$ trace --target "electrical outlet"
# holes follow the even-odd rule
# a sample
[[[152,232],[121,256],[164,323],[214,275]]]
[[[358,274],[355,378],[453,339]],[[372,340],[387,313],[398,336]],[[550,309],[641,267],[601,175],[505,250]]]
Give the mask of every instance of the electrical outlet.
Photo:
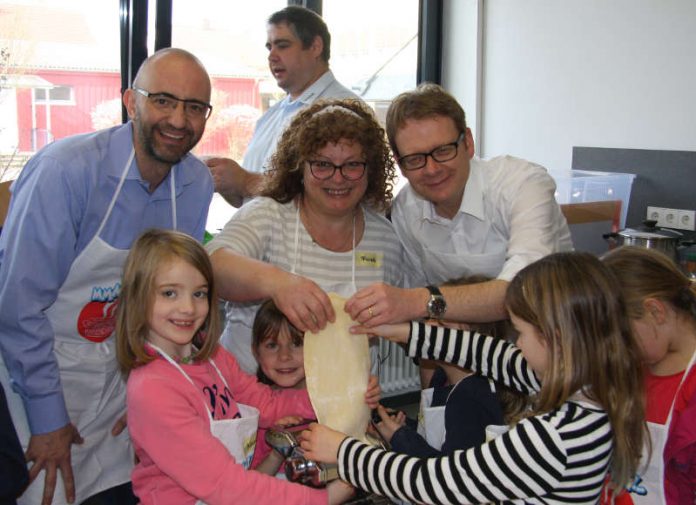
[[[648,206],[647,211],[647,220],[653,220],[657,222],[657,226],[664,226],[664,218],[666,209],[652,206]]]
[[[658,221],[656,226],[660,227],[696,231],[696,211],[692,210],[664,208],[659,207],[647,206],[647,219]]]
[[[664,209],[663,218],[663,224],[658,223],[658,226],[670,228],[677,228],[678,222],[678,215],[679,211],[675,209]]]
[[[662,217],[662,211],[663,209],[659,207],[648,207],[648,213],[646,217],[647,219],[651,219],[654,221],[660,221]]]
[[[692,210],[680,210],[678,214],[678,228],[680,229],[694,231],[696,230],[696,211]]]

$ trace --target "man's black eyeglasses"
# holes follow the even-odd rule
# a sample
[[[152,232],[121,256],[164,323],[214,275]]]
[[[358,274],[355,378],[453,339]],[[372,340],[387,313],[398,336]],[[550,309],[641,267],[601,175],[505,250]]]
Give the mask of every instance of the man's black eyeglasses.
[[[445,162],[451,160],[457,156],[458,146],[463,140],[465,135],[462,131],[455,142],[450,143],[439,146],[426,153],[414,153],[400,157],[397,161],[400,167],[407,171],[422,169],[426,164],[428,155],[438,162]]]
[[[146,97],[151,105],[158,110],[165,112],[169,112],[176,109],[179,102],[183,102],[185,115],[192,119],[207,119],[210,115],[212,111],[212,107],[210,104],[196,100],[181,99],[170,94],[162,92],[158,93],[152,93],[140,88],[134,88],[135,91]]]

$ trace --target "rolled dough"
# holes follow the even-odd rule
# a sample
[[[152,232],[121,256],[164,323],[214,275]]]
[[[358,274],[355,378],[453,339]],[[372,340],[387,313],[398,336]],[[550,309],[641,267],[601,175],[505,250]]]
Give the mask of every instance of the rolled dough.
[[[370,365],[370,355],[367,335],[350,334],[347,328],[356,324],[344,310],[345,299],[334,293],[329,294],[336,316],[336,323],[330,323],[317,333],[306,332],[304,339],[304,362],[307,390],[318,420],[322,424],[358,439],[366,441],[365,434],[370,417],[370,410],[365,401]]]

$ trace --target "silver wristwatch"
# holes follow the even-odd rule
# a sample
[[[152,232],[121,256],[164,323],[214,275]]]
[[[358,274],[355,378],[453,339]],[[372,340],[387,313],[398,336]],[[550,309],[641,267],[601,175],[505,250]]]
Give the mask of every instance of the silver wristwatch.
[[[426,306],[429,318],[436,319],[442,319],[447,309],[447,304],[439,288],[435,286],[429,285],[425,287],[430,291],[430,297]]]

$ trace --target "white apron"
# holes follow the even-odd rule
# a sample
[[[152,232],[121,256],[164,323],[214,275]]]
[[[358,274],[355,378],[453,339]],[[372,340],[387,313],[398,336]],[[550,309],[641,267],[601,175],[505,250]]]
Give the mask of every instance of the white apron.
[[[357,292],[355,249],[356,243],[355,232],[356,228],[354,215],[353,220],[351,269],[351,283],[338,283],[316,282],[326,293],[335,293],[347,299]],[[298,205],[296,217],[294,240],[294,246],[293,263],[291,269],[291,273],[295,274],[298,261],[301,254],[300,247],[300,238],[299,234],[300,224],[300,220],[299,205]],[[370,373],[372,375],[379,376],[380,366],[379,348],[378,343],[375,341],[369,344],[370,358],[371,362]]]
[[[634,505],[666,505],[666,501],[664,481],[664,451],[677,395],[684,381],[688,375],[696,360],[696,352],[695,352],[683,374],[682,379],[673,399],[667,419],[664,425],[650,422],[647,423],[652,447],[651,457],[647,462],[645,455],[648,454],[647,445],[645,446],[639,469],[645,469],[635,480],[629,491]]]
[[[438,285],[456,278],[474,275],[483,275],[495,279],[502,270],[506,257],[506,250],[479,254],[446,253],[441,251],[429,249],[426,241],[422,248],[421,262],[426,280],[430,284]],[[456,241],[456,236],[451,239]]]
[[[445,411],[447,402],[456,388],[468,376],[461,379],[453,386],[448,395],[444,405],[432,407],[432,404],[434,392],[434,388],[428,388],[421,391],[421,395],[418,419],[417,431],[426,441],[430,446],[440,451],[446,438],[446,434]]]
[[[74,261],[64,282],[59,290],[55,301],[45,312],[55,335],[54,352],[59,368],[64,398],[69,417],[85,441],[82,445],[71,445],[71,458],[76,490],[75,503],[79,503],[94,494],[129,481],[134,459],[132,448],[127,430],[115,437],[111,435],[112,426],[125,412],[125,384],[117,365],[113,332],[115,325],[114,313],[119,293],[123,265],[129,250],[114,248],[99,237],[110,216],[134,158],[133,149],[123,169],[117,187],[95,235]],[[14,422],[25,451],[31,435],[21,400],[18,394],[7,394]],[[35,505],[40,503],[44,487],[45,470],[43,469],[19,500],[18,504]],[[54,505],[66,504],[62,477],[59,471],[53,501]],[[174,228],[176,223],[174,167],[170,179]],[[10,392],[7,372],[3,362],[0,373],[5,390]]]
[[[259,416],[259,411],[254,407],[237,403],[241,417],[236,419],[227,419],[215,420],[211,411],[210,418],[210,433],[222,443],[236,462],[248,470],[252,461],[255,448]],[[178,363],[154,344],[147,343],[164,358],[179,370],[190,383],[195,386],[193,381]],[[228,384],[213,360],[209,361],[228,390]],[[198,500],[195,505],[205,505],[203,501]],[[202,400],[206,412],[209,406]]]

